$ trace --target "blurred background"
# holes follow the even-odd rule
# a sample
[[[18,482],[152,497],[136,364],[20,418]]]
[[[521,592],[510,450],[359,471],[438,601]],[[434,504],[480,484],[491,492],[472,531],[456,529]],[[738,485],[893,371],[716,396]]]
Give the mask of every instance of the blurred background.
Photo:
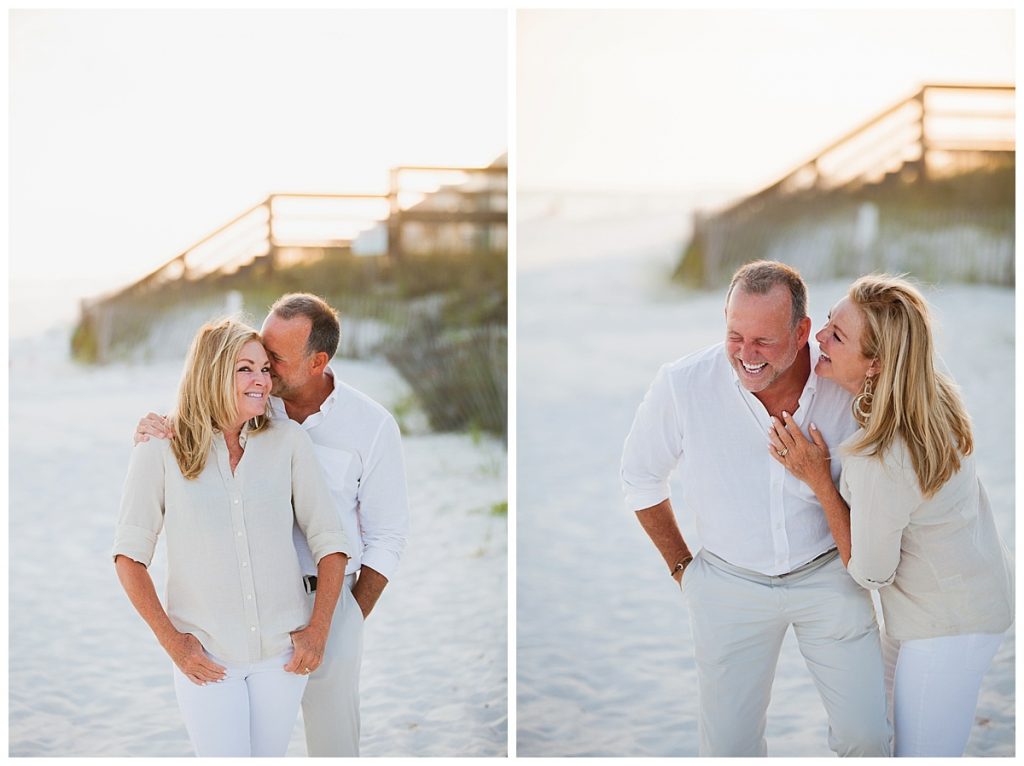
[[[877,270],[907,273],[922,286],[938,320],[938,351],[962,388],[977,431],[979,472],[994,499],[1000,533],[1014,547],[1015,14],[1010,10],[931,11],[519,11],[517,19],[517,752],[521,755],[660,756],[697,754],[696,683],[686,610],[655,549],[623,502],[618,475],[622,445],[637,407],[660,365],[723,339],[724,289],[737,266],[761,257],[797,266],[809,281],[811,319],[816,329],[855,276]],[[791,635],[784,644],[769,712],[769,755],[828,756],[825,713]],[[967,755],[1014,755],[1014,632],[1010,631],[984,684]],[[701,546],[691,515],[677,506],[684,535],[694,548]]]
[[[340,378],[390,408],[403,428],[413,529],[401,570],[367,626],[363,679],[365,755],[502,755],[506,750],[507,118],[507,14],[503,11],[217,10],[18,11],[10,13],[10,262],[11,510],[10,755],[189,755],[190,747],[173,698],[169,662],[119,589],[108,555],[135,424],[147,411],[168,412],[190,338],[206,319],[237,312],[258,328],[273,300],[287,291],[311,291],[327,299],[342,315],[342,344],[333,366]],[[288,754],[305,754],[299,725]],[[162,593],[163,563],[159,552],[152,573]]]

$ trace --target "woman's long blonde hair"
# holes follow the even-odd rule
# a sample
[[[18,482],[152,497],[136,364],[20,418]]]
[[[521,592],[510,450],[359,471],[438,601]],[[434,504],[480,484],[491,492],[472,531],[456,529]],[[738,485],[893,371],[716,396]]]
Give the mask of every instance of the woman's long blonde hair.
[[[203,324],[192,341],[179,387],[177,405],[170,418],[175,432],[172,448],[183,476],[187,479],[195,479],[204,469],[213,441],[215,431],[230,427],[238,417],[235,380],[235,364],[241,349],[250,341],[261,341],[259,334],[252,328],[236,320],[229,318]],[[248,421],[250,433],[262,430],[269,422],[269,409],[261,415]]]
[[[880,371],[875,380],[869,414],[864,419],[855,411],[865,434],[850,448],[853,452],[871,455],[883,455],[898,437],[902,438],[910,454],[921,492],[929,498],[960,468],[961,458],[973,452],[973,441],[970,420],[961,400],[956,384],[947,376],[936,370],[930,316],[926,301],[913,285],[901,277],[880,274],[861,277],[850,287],[849,298],[863,313],[866,322],[860,350],[866,358],[879,360]]]

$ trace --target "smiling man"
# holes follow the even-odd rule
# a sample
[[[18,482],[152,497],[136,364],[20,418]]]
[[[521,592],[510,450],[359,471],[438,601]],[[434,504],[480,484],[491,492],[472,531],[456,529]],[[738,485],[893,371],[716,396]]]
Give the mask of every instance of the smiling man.
[[[856,429],[848,392],[812,373],[817,353],[808,346],[807,288],[797,271],[779,262],[757,261],[740,268],[733,277],[725,300],[726,341],[662,366],[639,408],[625,443],[621,473],[627,503],[663,557],[688,603],[699,689],[699,739],[701,756],[766,756],[766,724],[772,684],[784,635],[791,625],[829,717],[829,747],[841,756],[889,756],[890,749],[879,635],[870,596],[849,577],[838,556],[824,514],[814,495],[768,454],[770,419],[789,412],[805,431],[813,421],[830,444],[839,444]],[[678,465],[681,471],[684,510],[694,515],[702,549],[694,556],[679,530],[670,496],[669,478]],[[832,457],[833,478],[841,472],[838,456]]]

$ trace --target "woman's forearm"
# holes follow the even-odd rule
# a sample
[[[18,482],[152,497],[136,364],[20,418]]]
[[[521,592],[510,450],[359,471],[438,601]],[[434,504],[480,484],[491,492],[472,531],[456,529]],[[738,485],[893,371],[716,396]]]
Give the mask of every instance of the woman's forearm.
[[[851,535],[849,507],[829,477],[829,481],[823,482],[815,488],[815,493],[821,505],[841,559],[844,566],[848,566],[851,554]]]
[[[342,553],[332,553],[322,557],[317,566],[317,584],[312,612],[309,626],[329,631],[334,612],[341,590],[348,561],[348,556]]]
[[[169,619],[157,595],[151,578],[146,567],[142,564],[123,555],[118,555],[115,560],[115,567],[120,581],[129,599],[139,614],[151,629],[161,645],[166,647],[166,642],[179,633]]]
[[[225,668],[206,656],[199,640],[191,634],[178,631],[171,622],[157,596],[150,576],[145,566],[123,555],[115,557],[116,571],[123,587],[133,605],[157,638],[161,646],[190,681],[199,685],[224,679]]]

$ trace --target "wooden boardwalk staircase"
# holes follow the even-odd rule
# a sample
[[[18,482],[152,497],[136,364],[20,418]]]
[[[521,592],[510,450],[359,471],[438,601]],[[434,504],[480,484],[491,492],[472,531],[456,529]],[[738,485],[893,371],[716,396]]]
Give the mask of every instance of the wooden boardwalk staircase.
[[[929,84],[843,135],[773,183],[718,210],[695,213],[691,240],[677,268],[676,277],[693,286],[710,287],[726,284],[733,271],[744,262],[763,257],[790,262],[810,278],[840,277],[877,269],[910,270],[925,278],[948,278],[1013,284],[1013,179],[1015,163],[1015,86],[988,84]],[[975,236],[969,229],[997,234]]]
[[[249,271],[268,271],[333,253],[385,258],[393,263],[421,252],[465,252],[479,255],[507,250],[507,159],[503,156],[487,167],[400,166],[390,169],[390,188],[386,194],[337,194],[275,193],[245,211],[134,282],[118,290],[83,302],[83,313],[128,295],[136,295],[182,280],[193,282],[212,276]]]

